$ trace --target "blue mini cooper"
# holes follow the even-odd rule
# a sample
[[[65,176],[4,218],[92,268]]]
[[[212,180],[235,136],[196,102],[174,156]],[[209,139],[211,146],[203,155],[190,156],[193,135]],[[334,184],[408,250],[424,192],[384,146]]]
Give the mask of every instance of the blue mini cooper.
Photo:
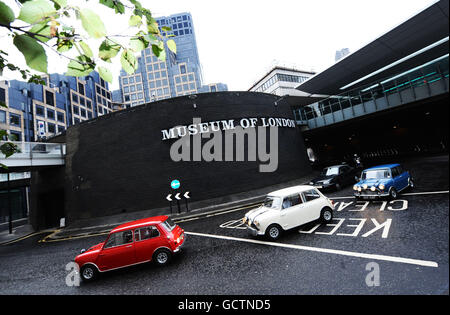
[[[356,200],[365,199],[378,199],[386,197],[393,199],[397,199],[398,193],[409,187],[413,189],[414,185],[413,180],[409,172],[404,170],[400,164],[388,164],[369,168],[364,170],[361,175],[360,181],[353,186],[354,194]]]

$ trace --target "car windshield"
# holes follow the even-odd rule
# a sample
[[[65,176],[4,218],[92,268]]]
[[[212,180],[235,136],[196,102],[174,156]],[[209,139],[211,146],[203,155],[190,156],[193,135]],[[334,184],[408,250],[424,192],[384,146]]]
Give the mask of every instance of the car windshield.
[[[362,173],[362,179],[379,179],[390,178],[390,174],[389,170],[385,169],[380,169],[378,170],[367,170]]]
[[[323,175],[327,176],[338,175],[339,173],[339,167],[327,167],[329,168],[325,168],[322,172]]]
[[[275,209],[280,207],[281,203],[281,198],[277,197],[267,196],[263,204],[264,207]]]
[[[170,232],[175,228],[176,224],[174,223],[173,222],[169,217],[166,221],[162,222],[162,226],[169,232]]]

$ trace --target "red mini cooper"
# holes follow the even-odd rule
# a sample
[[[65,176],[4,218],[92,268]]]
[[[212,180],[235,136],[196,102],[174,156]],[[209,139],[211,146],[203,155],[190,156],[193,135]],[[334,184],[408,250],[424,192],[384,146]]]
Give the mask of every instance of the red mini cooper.
[[[74,259],[80,268],[80,272],[81,278],[85,281],[92,281],[98,274],[98,273],[142,263],[153,261],[159,265],[164,265],[169,262],[173,253],[178,252],[185,239],[184,230],[177,225],[167,216],[157,216],[127,223],[114,228],[109,234],[105,242],[96,245],[86,250],[82,250],[80,254]]]

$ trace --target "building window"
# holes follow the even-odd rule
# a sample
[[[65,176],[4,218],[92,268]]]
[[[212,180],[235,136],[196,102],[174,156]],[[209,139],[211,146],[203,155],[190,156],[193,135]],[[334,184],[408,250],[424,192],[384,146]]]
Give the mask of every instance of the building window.
[[[57,112],[57,119],[59,122],[63,122],[64,124],[64,114],[60,112]]]
[[[60,133],[64,131],[65,130],[65,126],[57,125],[57,132]]]
[[[80,109],[81,115],[82,117],[86,118],[86,113],[85,109]]]
[[[2,123],[6,124],[6,112],[2,110],[0,110],[0,123]]]
[[[37,105],[36,106],[36,115],[39,116],[45,117],[44,107]]]
[[[85,106],[85,99],[82,97],[81,96],[79,100],[81,105]]]
[[[210,92],[216,92],[217,91],[216,86],[210,86]]]
[[[1,88],[0,89],[0,102],[5,103],[6,103],[6,98],[5,89]]]
[[[47,109],[47,118],[53,120],[55,119],[55,112],[53,110]]]
[[[92,104],[90,100],[86,100],[87,106],[90,110],[92,108]]]
[[[11,140],[14,141],[22,141],[21,133],[19,132],[14,131],[10,131]]]
[[[84,85],[82,83],[78,82],[78,92],[83,95],[85,94],[84,89]]]
[[[183,63],[181,66],[180,64],[180,72],[181,74],[185,74],[186,72],[186,67]]]
[[[73,113],[77,115],[79,115],[79,107],[77,106],[73,106]]]
[[[131,84],[134,83],[134,77],[130,77],[129,80],[130,85]]]
[[[53,93],[49,91],[45,91],[46,104],[53,106],[54,106],[54,95]]]
[[[47,124],[48,132],[51,133],[55,133],[56,129],[55,128],[55,124],[49,123]]]
[[[72,101],[76,103],[78,103],[78,96],[76,94],[72,94]]]

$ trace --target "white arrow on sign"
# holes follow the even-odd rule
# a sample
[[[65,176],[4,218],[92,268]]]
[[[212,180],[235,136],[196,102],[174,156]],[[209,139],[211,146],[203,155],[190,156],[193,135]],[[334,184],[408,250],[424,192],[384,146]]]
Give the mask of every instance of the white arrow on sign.
[[[172,197],[171,199],[172,194],[168,194],[166,198],[168,201],[172,201]]]
[[[186,191],[183,196],[187,199],[190,199],[190,196],[188,194],[191,192],[187,191]]]
[[[177,193],[175,196],[175,197],[177,200],[181,200],[180,196],[179,198],[180,193]]]

